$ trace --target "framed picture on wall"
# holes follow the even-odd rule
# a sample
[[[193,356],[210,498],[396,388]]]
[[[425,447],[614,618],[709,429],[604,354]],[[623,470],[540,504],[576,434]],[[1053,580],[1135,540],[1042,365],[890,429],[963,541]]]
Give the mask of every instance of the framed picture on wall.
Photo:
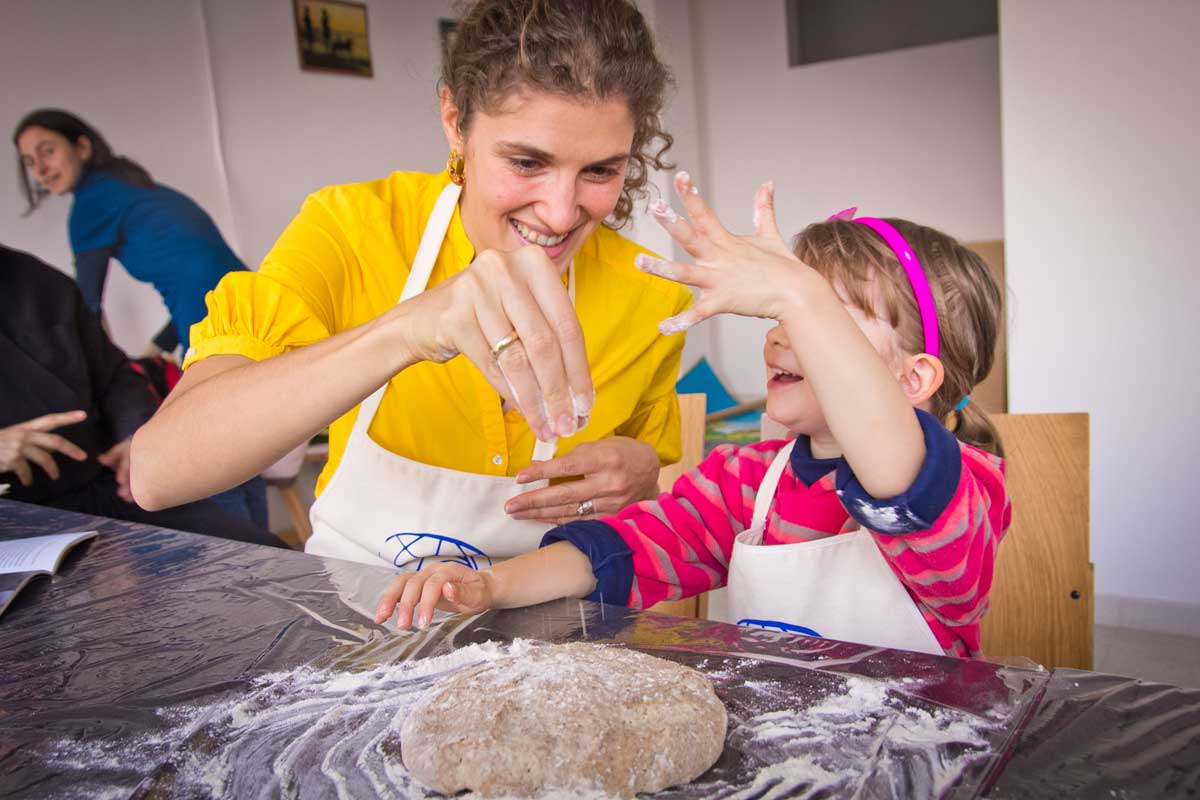
[[[346,74],[373,78],[368,32],[367,8],[365,4],[340,0],[293,0],[294,16],[300,64],[302,69]]]

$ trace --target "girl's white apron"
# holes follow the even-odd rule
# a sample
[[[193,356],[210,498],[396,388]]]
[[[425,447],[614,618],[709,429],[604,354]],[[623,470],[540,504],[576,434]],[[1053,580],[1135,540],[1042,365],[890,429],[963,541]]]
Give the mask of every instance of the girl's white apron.
[[[338,467],[310,510],[313,534],[304,547],[308,553],[373,564],[384,563],[416,571],[429,564],[452,560],[477,570],[536,548],[550,526],[542,522],[512,520],[503,513],[504,502],[522,489],[511,477],[473,474],[424,464],[394,454],[374,442],[367,434],[385,391],[386,384],[362,402]],[[426,227],[399,303],[420,294],[426,287],[461,190],[451,182],[441,193]],[[535,460],[546,460],[554,456],[555,443],[538,441],[533,454]],[[569,291],[574,299],[574,269],[570,270]],[[526,490],[546,485],[540,482],[522,487]]]
[[[736,537],[731,557],[727,592],[710,593],[710,617],[727,622],[810,633],[827,638],[937,654],[944,652],[910,596],[883,557],[868,531],[860,530],[815,541],[763,546],[763,531],[777,486],[794,446],[794,440],[776,455],[756,495],[751,527]]]

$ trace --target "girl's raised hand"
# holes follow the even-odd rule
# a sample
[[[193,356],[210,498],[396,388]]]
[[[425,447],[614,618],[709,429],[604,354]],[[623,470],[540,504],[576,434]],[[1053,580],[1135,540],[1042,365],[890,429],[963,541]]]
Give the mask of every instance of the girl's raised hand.
[[[695,264],[680,264],[640,254],[634,262],[642,271],[701,289],[700,297],[687,311],[663,321],[659,327],[664,334],[677,333],[719,313],[732,313],[746,316],[779,319],[790,304],[788,288],[793,277],[807,267],[797,259],[781,236],[775,220],[773,183],[769,182],[759,188],[754,201],[754,235],[738,236],[726,229],[700,196],[686,171],[675,175],[674,185],[689,218],[682,218],[662,199],[651,203],[651,211],[668,232],[695,260]]]
[[[429,626],[435,608],[462,613],[478,613],[491,607],[493,596],[488,573],[475,571],[459,564],[443,563],[418,572],[402,574],[393,580],[377,606],[375,621],[379,625],[397,613],[397,629],[404,630],[415,624],[418,629]]]

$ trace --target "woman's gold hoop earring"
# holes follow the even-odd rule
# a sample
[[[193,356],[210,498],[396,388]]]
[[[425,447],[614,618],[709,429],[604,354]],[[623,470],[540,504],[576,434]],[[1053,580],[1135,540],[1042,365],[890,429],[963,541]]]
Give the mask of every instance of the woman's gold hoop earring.
[[[448,157],[446,166],[451,181],[460,187],[465,183],[464,164],[464,158],[453,148]]]

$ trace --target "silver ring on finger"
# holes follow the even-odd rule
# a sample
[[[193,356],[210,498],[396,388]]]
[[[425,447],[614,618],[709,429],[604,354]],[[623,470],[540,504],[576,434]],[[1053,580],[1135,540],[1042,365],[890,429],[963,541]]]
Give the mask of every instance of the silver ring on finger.
[[[494,360],[498,360],[503,351],[512,345],[520,341],[520,337],[514,329],[511,333],[504,337],[491,346],[491,355]]]
[[[577,512],[579,517],[585,517],[593,514],[595,510],[593,499],[586,499],[578,505]]]

